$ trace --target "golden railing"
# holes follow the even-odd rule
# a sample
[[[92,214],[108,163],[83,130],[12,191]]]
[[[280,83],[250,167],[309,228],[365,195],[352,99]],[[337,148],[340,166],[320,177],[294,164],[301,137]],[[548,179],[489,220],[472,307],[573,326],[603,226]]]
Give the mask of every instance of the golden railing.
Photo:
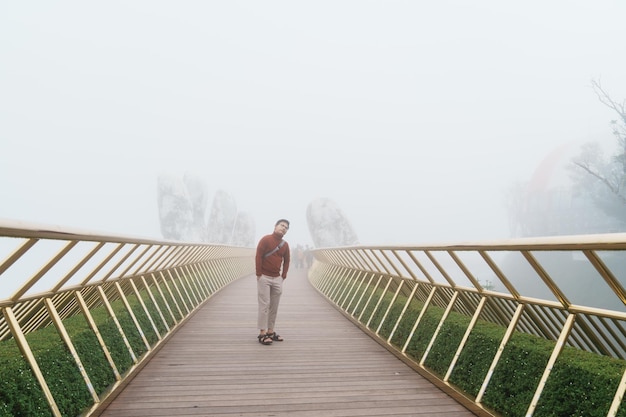
[[[566,346],[621,360],[626,359],[626,234],[603,235],[524,239],[495,242],[442,245],[406,246],[362,246],[320,249],[315,252],[316,261],[308,276],[313,285],[350,319],[395,354],[480,415],[490,415],[494,412],[483,404],[483,397],[513,333],[522,332],[555,342],[525,414],[532,417],[556,362]],[[479,319],[506,328],[476,396],[469,396],[449,381]],[[453,311],[470,318],[453,356],[444,372],[435,373],[425,365],[442,329]],[[431,336],[421,357],[408,357],[406,350],[423,324],[423,314],[432,306],[442,312],[440,320]],[[399,341],[395,333],[406,314],[409,304],[416,301],[422,306],[419,315],[409,326],[410,332]],[[626,372],[616,384],[607,416],[617,416],[626,387]],[[391,310],[401,312],[389,319]],[[390,329],[382,336],[382,328]]]
[[[14,339],[36,378],[54,416],[62,415],[46,378],[46,369],[41,369],[28,340],[30,333],[51,326],[55,327],[65,347],[70,353],[94,402],[83,414],[92,414],[110,397],[121,389],[125,383],[190,315],[214,294],[235,279],[254,272],[254,249],[215,245],[183,243],[104,235],[0,220],[0,341],[6,343]],[[115,382],[104,392],[97,392],[63,321],[77,315],[82,315],[95,335],[115,377]],[[115,362],[92,314],[97,309],[106,312],[118,329],[117,337],[123,340],[133,365],[122,373]],[[135,352],[128,340],[127,330],[121,326],[118,319],[120,309],[132,319],[134,330],[143,340],[142,353]],[[139,315],[148,319],[140,325]],[[156,336],[148,341],[147,333]]]
[[[556,362],[566,346],[621,361],[626,359],[626,234],[596,235],[442,245],[328,248],[315,250],[316,261],[308,274],[312,283],[352,321],[402,359],[477,413],[492,414],[483,404],[485,393],[513,335],[520,332],[555,342],[525,413],[532,417]],[[0,343],[15,342],[41,388],[52,415],[62,416],[46,377],[47,370],[41,368],[28,338],[42,329],[55,328],[64,349],[68,350],[92,400],[84,415],[97,414],[188,317],[221,288],[236,279],[252,273],[254,249],[142,239],[69,230],[0,220]],[[491,322],[506,329],[476,396],[469,397],[451,382],[451,376],[478,321]],[[84,319],[114,376],[114,381],[105,391],[96,390],[65,322],[79,316]],[[438,374],[426,366],[448,317],[456,313],[471,318],[445,372]],[[117,329],[116,334],[132,359],[132,365],[121,372],[93,314],[104,312]],[[425,324],[424,313],[432,306],[443,312],[421,358],[408,357],[407,349]],[[398,343],[396,334],[413,300],[423,305],[408,334]],[[626,386],[626,370],[622,370],[606,416],[619,415]],[[130,318],[132,329],[140,338],[141,349],[136,352],[129,340],[128,329],[120,324],[120,311]],[[401,310],[397,317],[390,314],[394,310]]]

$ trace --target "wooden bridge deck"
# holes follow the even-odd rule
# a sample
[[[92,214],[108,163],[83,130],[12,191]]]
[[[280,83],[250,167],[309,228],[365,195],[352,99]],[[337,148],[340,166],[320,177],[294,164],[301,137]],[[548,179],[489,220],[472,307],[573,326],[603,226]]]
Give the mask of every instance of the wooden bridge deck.
[[[304,270],[293,270],[285,284],[276,329],[286,340],[269,346],[259,344],[256,337],[256,285],[254,277],[247,277],[234,282],[217,294],[179,329],[154,357],[100,415],[104,417],[209,416],[287,416],[291,417],[388,416],[449,416],[462,417],[474,415],[378,344],[335,310],[309,283]]]

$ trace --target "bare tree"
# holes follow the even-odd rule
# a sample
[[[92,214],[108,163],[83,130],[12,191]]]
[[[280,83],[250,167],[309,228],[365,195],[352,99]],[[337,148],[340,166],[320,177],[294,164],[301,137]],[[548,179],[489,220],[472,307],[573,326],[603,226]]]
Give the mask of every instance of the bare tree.
[[[607,215],[626,221],[626,100],[618,102],[613,99],[602,86],[600,80],[592,80],[591,85],[601,103],[618,114],[618,119],[611,120],[611,130],[617,140],[618,148],[617,153],[608,159],[604,158],[598,144],[587,144],[583,146],[579,155],[572,160],[572,178],[579,187],[579,191],[588,194],[592,199]]]
[[[592,81],[592,86],[601,103],[614,111],[618,116],[620,120],[611,120],[612,133],[616,138],[622,152],[615,156],[616,160],[622,167],[622,172],[626,175],[626,98],[620,103],[613,100],[607,92],[603,89],[599,80]]]

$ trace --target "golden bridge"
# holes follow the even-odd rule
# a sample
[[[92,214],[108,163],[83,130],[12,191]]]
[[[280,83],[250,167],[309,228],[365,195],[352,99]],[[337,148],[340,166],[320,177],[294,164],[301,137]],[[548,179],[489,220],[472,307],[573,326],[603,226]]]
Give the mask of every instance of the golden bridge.
[[[0,416],[565,416],[626,416],[623,397],[626,386],[626,276],[626,233],[413,246],[362,246],[315,249],[313,265],[307,269],[292,269],[285,284],[278,324],[285,341],[264,347],[256,339],[256,290],[253,248],[153,240],[100,234],[6,221],[0,221]]]

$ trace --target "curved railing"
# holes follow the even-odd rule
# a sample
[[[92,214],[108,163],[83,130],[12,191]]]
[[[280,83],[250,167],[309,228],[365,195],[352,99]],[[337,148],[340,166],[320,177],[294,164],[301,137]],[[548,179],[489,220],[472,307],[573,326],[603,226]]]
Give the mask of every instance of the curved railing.
[[[496,414],[490,401],[494,396],[506,401],[522,403],[526,415],[554,415],[540,411],[555,382],[566,384],[560,375],[565,367],[587,360],[589,355],[607,360],[609,365],[587,372],[587,380],[570,382],[572,386],[584,386],[572,402],[591,402],[599,377],[618,369],[617,378],[609,382],[610,395],[605,404],[591,404],[608,416],[625,415],[622,399],[626,386],[626,290],[626,234],[612,234],[443,245],[329,248],[316,250],[309,277],[314,286],[354,322],[400,358],[478,414]],[[235,279],[253,273],[255,249],[151,240],[0,221],[0,350],[0,367],[7,368],[13,352],[29,371],[18,373],[32,375],[37,387],[27,386],[27,390],[40,391],[47,410],[42,415],[76,415],[65,411],[68,402],[75,401],[64,382],[58,382],[52,368],[59,368],[62,355],[74,370],[81,390],[87,393],[87,406],[81,409],[84,415],[97,414],[189,316],[214,294]],[[111,377],[102,379],[91,355],[96,350]],[[535,345],[546,353],[540,366],[525,363],[536,359]],[[523,384],[530,388],[526,396],[505,385]],[[475,363],[481,360],[487,364],[482,368]],[[87,350],[81,341],[91,341]],[[41,415],[25,411],[19,415]],[[0,380],[0,401],[3,394]]]
[[[40,344],[50,351],[50,339],[58,340],[63,352],[68,352],[91,403],[82,413],[88,415],[99,409],[106,400],[112,397],[178,327],[211,296],[235,279],[254,272],[254,249],[227,246],[173,242],[114,236],[6,221],[0,221],[0,347],[9,351],[15,343],[23,361],[27,363],[38,384],[33,390],[40,390],[48,405],[53,416],[67,415],[58,404],[67,387],[52,389],[51,385],[59,385],[48,366],[59,366],[55,358],[46,358],[46,352],[37,351]],[[88,365],[85,351],[78,346],[77,339],[84,339],[87,332],[100,353],[95,355],[105,358],[111,381],[104,389],[97,389],[90,371],[95,365]],[[12,415],[11,410],[0,410],[0,415]],[[113,352],[113,346],[121,346],[123,352]],[[10,355],[5,354],[3,359],[8,361]],[[48,333],[51,328],[56,330],[55,334]]]
[[[515,402],[518,410],[524,410],[526,415],[571,415],[545,413],[545,407],[553,407],[560,402],[591,402],[598,382],[595,378],[604,372],[614,374],[608,383],[609,397],[603,404],[588,404],[608,416],[624,415],[622,400],[626,386],[626,290],[626,234],[523,239],[497,242],[411,246],[362,246],[320,249],[315,252],[316,261],[309,273],[311,283],[352,321],[407,363],[480,415],[509,414],[506,408]],[[613,371],[597,368],[587,371],[588,381],[567,381],[568,369],[598,357]],[[548,405],[548,391],[567,395],[564,399],[552,398],[553,405]],[[526,387],[517,391],[515,384]],[[541,357],[541,364],[531,363]],[[486,402],[489,393],[495,398]],[[509,405],[496,406],[507,401]]]

